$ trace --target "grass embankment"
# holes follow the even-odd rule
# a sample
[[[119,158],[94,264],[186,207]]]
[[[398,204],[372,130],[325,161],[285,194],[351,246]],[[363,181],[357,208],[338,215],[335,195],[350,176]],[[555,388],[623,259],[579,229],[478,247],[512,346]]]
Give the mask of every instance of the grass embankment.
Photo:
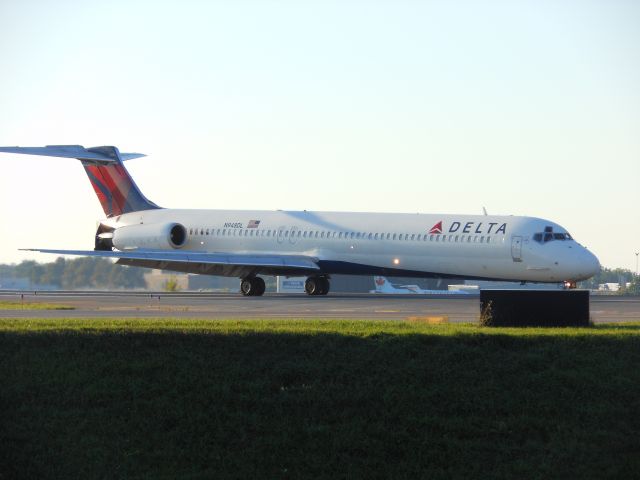
[[[30,320],[2,319],[0,329],[0,478],[537,478],[631,478],[640,474],[640,324],[595,327],[588,329],[485,329],[475,326],[433,326],[377,321],[225,321],[191,320]]]
[[[73,310],[76,308],[68,305],[32,302],[7,301],[0,301],[0,310]]]

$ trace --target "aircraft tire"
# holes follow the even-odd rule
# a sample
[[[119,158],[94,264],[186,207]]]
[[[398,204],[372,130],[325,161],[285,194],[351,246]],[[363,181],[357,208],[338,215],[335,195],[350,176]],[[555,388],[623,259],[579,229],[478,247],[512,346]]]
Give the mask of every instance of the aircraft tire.
[[[251,278],[246,278],[241,281],[240,290],[243,296],[262,296],[266,289],[265,283],[263,279],[259,277],[255,277]]]
[[[240,290],[243,296],[253,296],[254,294],[254,287],[252,279],[248,278],[242,280],[240,286]]]
[[[327,295],[329,291],[330,287],[329,279],[326,277],[318,277],[319,289],[317,295]]]
[[[318,295],[325,295],[329,292],[330,286],[328,278],[323,276],[308,277],[305,283],[305,292],[309,295],[317,296]]]
[[[264,280],[260,277],[255,277],[253,280],[255,291],[254,295],[257,296],[261,296],[265,293],[266,287]]]
[[[305,292],[309,295],[318,295],[319,286],[318,277],[309,277],[305,282]]]

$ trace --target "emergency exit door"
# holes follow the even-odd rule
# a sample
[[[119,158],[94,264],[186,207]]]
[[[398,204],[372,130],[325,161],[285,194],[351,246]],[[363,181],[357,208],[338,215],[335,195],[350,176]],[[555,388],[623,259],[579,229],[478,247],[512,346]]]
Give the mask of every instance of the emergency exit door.
[[[512,236],[512,241],[511,250],[512,258],[514,262],[522,262],[522,236]]]

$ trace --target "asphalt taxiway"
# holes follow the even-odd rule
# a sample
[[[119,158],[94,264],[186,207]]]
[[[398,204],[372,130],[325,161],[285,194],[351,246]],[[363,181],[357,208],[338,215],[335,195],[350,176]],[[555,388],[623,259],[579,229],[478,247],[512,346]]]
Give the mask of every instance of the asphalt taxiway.
[[[131,317],[248,318],[285,318],[370,319],[402,320],[412,317],[444,317],[450,322],[477,322],[479,318],[479,298],[475,296],[430,296],[414,295],[332,294],[325,297],[313,297],[291,294],[267,294],[262,297],[245,297],[235,293],[224,294],[200,293],[84,292],[27,292],[23,293],[0,291],[0,300],[64,304],[73,307],[73,310],[35,310],[31,309],[5,310],[0,306],[0,318],[64,318],[95,317],[106,318]],[[597,323],[640,321],[640,297],[597,296],[592,295],[590,301],[591,319]]]

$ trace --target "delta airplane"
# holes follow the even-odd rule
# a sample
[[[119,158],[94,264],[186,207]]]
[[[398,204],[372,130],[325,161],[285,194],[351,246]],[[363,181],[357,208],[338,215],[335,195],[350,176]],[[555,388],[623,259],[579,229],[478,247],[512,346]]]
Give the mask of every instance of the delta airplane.
[[[119,264],[192,273],[238,277],[242,295],[259,296],[266,290],[262,276],[306,276],[305,290],[308,295],[327,295],[331,274],[374,275],[538,282],[565,282],[568,287],[574,287],[577,281],[588,279],[600,270],[598,259],[584,247],[577,243],[561,225],[540,218],[515,216],[408,214],[287,211],[194,210],[161,208],[143,195],[125,168],[124,161],[144,156],[140,154],[122,153],[114,146],[86,148],[74,144],[42,147],[1,147],[0,152],[72,158],[81,161],[106,216],[96,231],[93,250],[28,249],[34,251],[55,254],[115,258]]]
[[[386,277],[380,276],[374,276],[375,289],[370,291],[369,293],[382,294],[411,294],[434,295],[470,295],[477,294],[479,291],[465,290],[430,290],[422,289],[417,285],[393,285]]]

